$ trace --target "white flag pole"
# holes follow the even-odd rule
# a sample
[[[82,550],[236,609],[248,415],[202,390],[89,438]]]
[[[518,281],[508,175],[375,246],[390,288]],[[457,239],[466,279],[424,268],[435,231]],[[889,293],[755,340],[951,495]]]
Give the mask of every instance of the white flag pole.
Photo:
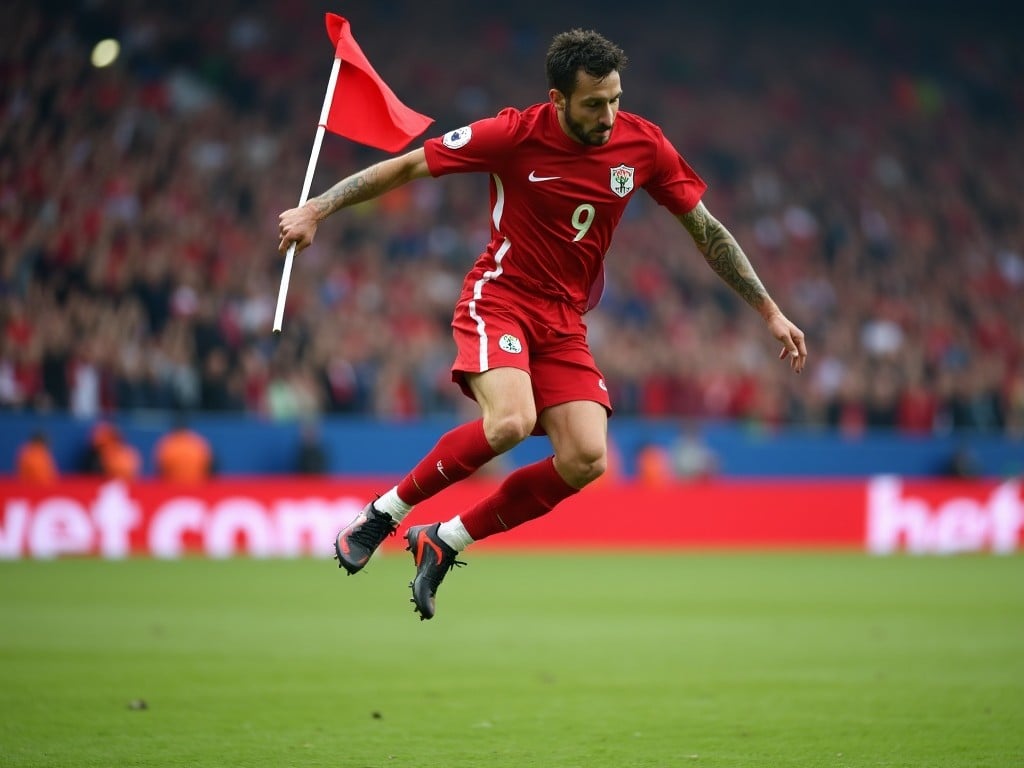
[[[342,59],[336,57],[333,64],[311,153],[299,202],[299,208],[307,201],[320,151],[333,98]],[[273,329],[275,334],[281,334],[285,303],[296,246],[294,242],[287,249],[275,314]]]

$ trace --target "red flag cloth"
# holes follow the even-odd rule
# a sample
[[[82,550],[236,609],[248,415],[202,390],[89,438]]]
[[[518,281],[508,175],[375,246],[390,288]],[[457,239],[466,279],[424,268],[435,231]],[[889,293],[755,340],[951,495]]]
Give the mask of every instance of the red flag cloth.
[[[373,68],[352,35],[348,20],[330,12],[326,16],[327,32],[336,49],[336,57],[342,61],[325,129],[356,142],[391,152],[397,152],[434,122],[431,118],[414,111],[401,102]]]

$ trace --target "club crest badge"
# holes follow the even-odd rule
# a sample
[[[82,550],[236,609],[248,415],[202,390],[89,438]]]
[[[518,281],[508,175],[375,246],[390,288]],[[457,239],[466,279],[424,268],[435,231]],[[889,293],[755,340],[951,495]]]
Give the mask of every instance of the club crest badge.
[[[513,354],[519,354],[522,350],[522,345],[520,340],[516,337],[510,334],[503,334],[498,343],[500,348],[506,352]]]
[[[635,168],[627,166],[623,164],[610,169],[610,185],[611,191],[620,197],[625,197],[634,189],[634,180]]]
[[[472,136],[472,129],[469,125],[461,128],[447,132],[442,139],[442,143],[447,147],[451,149],[457,149],[466,145],[470,140]]]

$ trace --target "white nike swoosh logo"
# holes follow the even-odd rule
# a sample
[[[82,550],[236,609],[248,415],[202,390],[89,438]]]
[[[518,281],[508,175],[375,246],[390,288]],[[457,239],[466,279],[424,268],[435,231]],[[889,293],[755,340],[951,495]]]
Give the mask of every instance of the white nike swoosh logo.
[[[528,177],[529,181],[534,182],[540,182],[560,179],[561,177],[557,176],[545,177],[536,176],[536,171],[531,171]]]

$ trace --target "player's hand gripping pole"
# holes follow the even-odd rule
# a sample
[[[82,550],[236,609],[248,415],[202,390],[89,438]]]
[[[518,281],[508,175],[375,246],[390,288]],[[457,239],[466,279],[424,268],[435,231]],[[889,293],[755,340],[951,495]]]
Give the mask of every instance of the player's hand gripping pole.
[[[299,208],[307,201],[326,128],[329,113],[332,103],[341,63],[341,59],[336,57],[333,64],[309,161],[299,202]],[[285,304],[296,245],[293,241],[286,253],[275,314],[273,329],[274,334],[281,334]]]

